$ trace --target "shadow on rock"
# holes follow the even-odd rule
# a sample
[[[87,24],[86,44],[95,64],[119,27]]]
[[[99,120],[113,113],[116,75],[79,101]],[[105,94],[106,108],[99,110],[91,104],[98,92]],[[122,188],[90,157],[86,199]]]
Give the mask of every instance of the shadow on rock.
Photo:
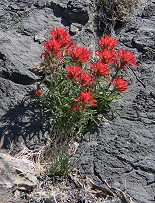
[[[2,141],[2,137],[4,138],[4,142],[2,148],[4,148],[8,149],[12,143],[19,147],[24,144],[25,145],[29,148],[32,149],[36,148],[38,144],[44,143],[46,142],[46,138],[45,137],[48,127],[45,121],[45,116],[39,107],[36,108],[29,100],[31,99],[27,99],[25,98],[24,100],[11,108],[8,111],[1,119],[0,137]]]

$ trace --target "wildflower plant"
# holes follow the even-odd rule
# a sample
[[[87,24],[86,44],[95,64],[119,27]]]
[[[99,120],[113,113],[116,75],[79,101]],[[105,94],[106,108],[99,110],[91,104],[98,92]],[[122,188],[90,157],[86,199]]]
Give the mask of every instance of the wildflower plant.
[[[55,153],[52,158],[53,158],[52,160],[52,164],[50,164],[49,168],[48,166],[48,171],[49,175],[51,175],[57,177],[61,177],[65,178],[70,173],[73,168],[73,166],[71,166],[70,159],[70,157],[64,152],[59,148],[57,149],[59,150],[54,151]]]
[[[131,66],[137,66],[134,54],[126,50],[116,48],[117,42],[115,39],[107,35],[102,37],[99,41],[99,48],[95,53],[95,57],[92,57],[91,52],[88,48],[76,46],[64,28],[56,28],[50,32],[51,38],[47,41],[43,43],[44,50],[41,55],[42,60],[41,64],[35,69],[44,76],[34,94],[36,101],[43,109],[49,113],[49,118],[53,133],[70,136],[79,135],[85,131],[89,123],[97,118],[98,113],[104,110],[109,110],[109,104],[120,96],[121,93],[126,91],[128,83],[122,73]]]

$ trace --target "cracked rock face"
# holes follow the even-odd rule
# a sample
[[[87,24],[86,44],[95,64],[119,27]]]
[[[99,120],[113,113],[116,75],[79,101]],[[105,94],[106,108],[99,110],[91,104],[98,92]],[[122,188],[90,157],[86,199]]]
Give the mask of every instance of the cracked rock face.
[[[108,121],[103,118],[101,123],[96,127],[94,126],[84,138],[78,149],[75,157],[80,160],[80,168],[81,172],[91,177],[100,184],[104,184],[105,179],[109,185],[123,190],[132,197],[134,202],[143,203],[152,203],[155,199],[155,98],[155,68],[154,64],[155,56],[154,36],[155,30],[155,13],[154,15],[155,3],[153,0],[144,0],[136,15],[123,27],[118,29],[115,36],[123,48],[135,53],[138,59],[138,67],[134,69],[134,73],[128,69],[129,77],[129,86],[128,90],[124,96],[125,99],[113,105],[118,112],[115,117]],[[40,61],[41,43],[49,37],[49,31],[56,27],[64,27],[69,31],[73,38],[79,45],[88,47],[94,52],[96,40],[93,35],[97,29],[94,21],[95,5],[94,0],[70,0],[22,0],[16,1],[8,0],[4,0],[0,2],[0,98],[0,137],[4,136],[4,143],[3,147],[8,147],[13,140],[16,146],[24,144],[33,149],[44,139],[47,132],[46,127],[39,111],[28,105],[30,96],[36,87],[35,83],[39,78],[32,72],[33,64]],[[139,79],[137,80],[134,74],[135,73]]]
[[[76,156],[80,159],[80,168],[82,172],[94,178],[98,183],[103,184],[106,179],[110,186],[115,187],[127,192],[132,198],[134,202],[143,203],[150,203],[155,201],[155,76],[155,67],[154,63],[155,55],[155,49],[154,44],[155,40],[154,36],[155,28],[155,14],[152,12],[155,8],[155,1],[149,1],[148,4],[144,2],[142,13],[132,19],[124,28],[120,29],[117,38],[123,47],[124,48],[134,52],[138,59],[138,67],[134,68],[134,72],[141,81],[138,81],[131,70],[129,70],[130,80],[130,85],[128,90],[125,95],[125,99],[117,104],[115,106],[119,114],[115,118],[105,122],[104,119],[97,128],[93,127],[85,137],[79,148]]]

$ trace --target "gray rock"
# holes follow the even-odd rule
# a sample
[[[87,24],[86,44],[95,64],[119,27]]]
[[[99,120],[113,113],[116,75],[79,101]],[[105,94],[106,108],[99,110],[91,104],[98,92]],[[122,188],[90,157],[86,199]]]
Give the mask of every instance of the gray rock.
[[[71,35],[74,35],[78,33],[78,32],[82,30],[82,25],[77,23],[73,23],[70,25],[70,29],[69,30]]]
[[[137,75],[141,82],[138,81],[134,76],[132,71],[128,72],[130,76],[130,85],[126,94],[124,95],[125,100],[114,105],[119,114],[109,121],[109,124],[103,121],[99,126],[93,127],[85,137],[78,149],[77,153],[77,157],[80,157],[80,168],[82,172],[92,177],[102,185],[104,185],[105,180],[112,186],[120,189],[130,195],[134,202],[143,203],[150,203],[155,201],[155,157],[155,119],[154,121],[155,113],[155,82],[154,77],[155,73],[154,58],[155,49],[154,45],[155,39],[154,37],[155,27],[154,15],[152,13],[155,7],[154,3],[150,1],[147,6],[147,4],[145,0],[142,13],[143,13],[142,17],[136,16],[125,26],[121,29],[117,36],[121,43],[125,49],[135,52],[138,58],[139,67],[133,69],[135,74]],[[91,143],[97,143],[94,145]]]
[[[18,199],[20,194],[19,191],[23,191],[30,192],[37,186],[37,179],[35,175],[35,168],[34,164],[25,158],[23,157],[22,159],[13,157],[8,154],[4,153],[0,153],[0,196],[1,202],[7,202],[11,201],[12,197],[12,193],[15,192],[15,198],[17,198]]]
[[[104,179],[113,187],[119,188],[129,194],[134,201],[140,203],[152,203],[155,199],[155,181],[154,177],[155,171],[155,80],[154,76],[155,72],[154,62],[155,56],[154,36],[155,30],[154,11],[155,5],[153,0],[143,0],[141,6],[137,9],[136,13],[126,25],[117,28],[115,35],[122,47],[131,51],[135,52],[138,59],[138,67],[128,71],[130,83],[128,90],[124,96],[125,100],[118,103],[113,106],[121,116],[116,115],[108,121],[104,118],[98,126],[94,126],[84,138],[78,149],[75,157],[80,160],[80,166],[81,172],[92,177],[100,184],[104,184]],[[29,147],[35,148],[43,139],[43,143],[47,132],[42,115],[39,109],[35,109],[29,105],[30,95],[32,95],[32,90],[36,87],[35,83],[39,78],[32,71],[33,64],[40,61],[40,54],[42,49],[41,44],[44,40],[48,39],[50,30],[56,27],[64,27],[68,30],[74,25],[82,25],[82,29],[77,32],[72,37],[79,45],[88,47],[94,52],[96,45],[96,36],[98,31],[95,16],[97,17],[95,1],[91,0],[84,1],[80,0],[76,1],[62,0],[31,0],[27,1],[23,0],[18,1],[4,0],[0,2],[0,46],[1,44],[0,53],[0,114],[1,118],[0,123],[0,137],[4,136],[4,143],[3,147],[9,146],[10,142],[14,141],[17,148],[22,142]],[[9,185],[8,189],[0,190],[1,193],[6,194],[12,184],[11,179],[4,184]],[[138,81],[132,71],[139,77]],[[100,34],[105,31],[100,29]],[[19,195],[17,190],[17,196]]]
[[[1,187],[4,186],[7,188],[12,188],[10,187],[16,186],[23,185],[23,187],[27,187],[27,189],[30,187],[35,187],[37,183],[37,178],[33,175],[35,172],[35,168],[34,164],[25,158],[16,158],[11,156],[11,155],[4,153],[0,153],[0,162],[1,180]]]

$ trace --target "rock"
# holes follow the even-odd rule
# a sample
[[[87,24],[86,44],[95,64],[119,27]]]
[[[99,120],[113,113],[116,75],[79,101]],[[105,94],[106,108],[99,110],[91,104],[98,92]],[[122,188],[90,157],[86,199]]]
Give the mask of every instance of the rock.
[[[154,95],[155,85],[154,74],[155,76],[154,55],[155,52],[154,41],[155,23],[153,14],[151,14],[155,7],[155,5],[152,0],[148,6],[145,0],[142,14],[143,12],[142,19],[138,16],[134,16],[129,23],[124,26],[117,35],[117,39],[120,39],[121,45],[125,49],[127,49],[135,53],[138,58],[138,68],[133,69],[134,72],[144,85],[137,80],[131,71],[128,72],[130,76],[130,85],[128,90],[124,96],[124,100],[112,106],[120,113],[110,120],[108,125],[104,120],[97,126],[92,128],[79,146],[76,156],[80,159],[80,170],[84,173],[92,177],[102,185],[104,185],[105,179],[111,187],[112,186],[122,190],[129,194],[133,201],[137,203],[150,203],[155,200],[155,196],[154,192],[155,188],[155,182],[154,178],[155,168],[155,111],[155,99]]]
[[[145,7],[143,12],[142,15],[143,18],[149,18],[150,19],[151,18],[155,20],[155,8],[153,4],[153,1],[152,4],[150,4]]]
[[[64,18],[68,19],[69,22],[77,22],[83,25],[84,25],[89,21],[89,17],[90,9],[92,10],[95,3],[93,1],[89,0],[84,1],[80,0],[77,0],[76,2],[73,0],[70,1],[66,0],[60,0],[59,2],[55,0],[51,0],[53,1],[50,1],[51,6],[54,8],[54,12],[58,14],[63,16]]]
[[[0,153],[0,170],[1,176],[0,187],[3,187],[8,189],[13,187],[16,188],[16,187],[18,188],[22,187],[24,191],[25,190],[29,191],[36,186],[37,182],[37,178],[34,176],[35,168],[34,164],[33,164],[29,161],[23,158],[18,158],[12,157],[12,156],[5,153]]]
[[[31,192],[37,185],[37,179],[35,175],[35,165],[24,157],[22,159],[13,157],[11,155],[4,153],[0,153],[0,200],[4,193],[4,198],[1,200],[4,202],[9,202],[9,197],[11,200],[12,196],[12,193],[16,192],[15,193],[15,198],[19,198],[20,194],[20,191],[29,192]]]
[[[74,35],[78,33],[78,32],[82,30],[82,25],[77,23],[73,23],[70,25],[70,29],[69,30],[71,35]]]

